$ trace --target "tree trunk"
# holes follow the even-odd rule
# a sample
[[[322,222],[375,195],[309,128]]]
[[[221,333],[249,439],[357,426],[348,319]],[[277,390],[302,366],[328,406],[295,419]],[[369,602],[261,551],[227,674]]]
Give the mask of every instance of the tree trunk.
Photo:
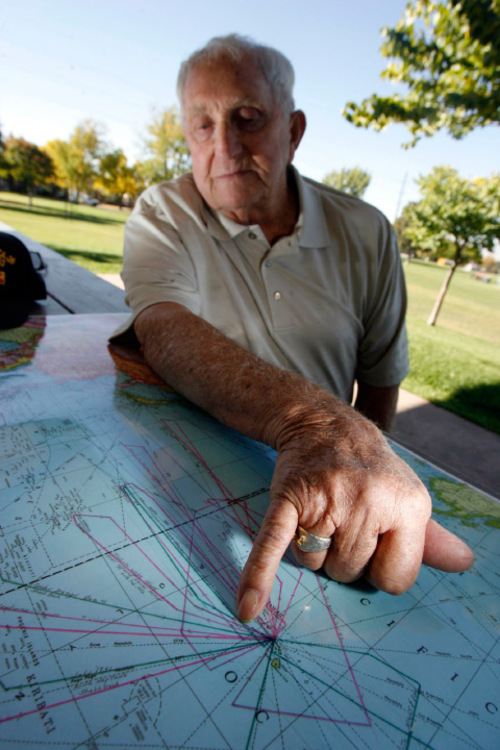
[[[433,309],[430,316],[427,321],[427,324],[431,326],[435,325],[440,309],[444,300],[445,296],[453,275],[456,269],[457,265],[456,261],[454,261],[447,274],[445,278],[437,298]]]

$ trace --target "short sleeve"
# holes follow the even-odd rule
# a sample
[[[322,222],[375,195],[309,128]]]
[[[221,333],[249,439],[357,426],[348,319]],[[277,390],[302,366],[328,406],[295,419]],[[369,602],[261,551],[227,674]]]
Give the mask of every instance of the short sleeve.
[[[409,371],[409,364],[407,334],[405,320],[407,304],[406,286],[395,233],[388,221],[382,233],[375,279],[370,296],[371,301],[364,320],[364,334],[359,346],[356,379],[368,385],[383,387],[397,385],[405,378]]]
[[[186,306],[192,313],[199,314],[200,304],[195,270],[189,255],[164,208],[154,200],[154,194],[146,192],[139,201],[125,227],[123,266],[122,276],[126,292],[126,301],[131,308],[134,319],[146,307],[163,302],[175,302]]]

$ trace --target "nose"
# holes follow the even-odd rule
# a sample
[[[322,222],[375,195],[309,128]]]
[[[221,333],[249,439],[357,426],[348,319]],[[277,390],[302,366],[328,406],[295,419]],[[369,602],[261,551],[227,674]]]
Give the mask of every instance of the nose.
[[[236,127],[230,123],[224,122],[220,122],[215,130],[216,150],[219,155],[228,158],[236,158],[242,153],[243,147],[240,135]]]

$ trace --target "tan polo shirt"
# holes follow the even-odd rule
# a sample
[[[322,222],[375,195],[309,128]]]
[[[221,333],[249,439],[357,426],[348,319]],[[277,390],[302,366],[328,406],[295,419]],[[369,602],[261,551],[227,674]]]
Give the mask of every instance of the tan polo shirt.
[[[409,372],[405,323],[406,291],[393,227],[378,210],[356,198],[301,177],[295,169],[301,213],[294,233],[270,247],[259,226],[242,226],[208,208],[198,192],[191,174],[148,188],[139,199],[125,228],[123,279],[133,318],[115,335],[129,329],[135,317],[145,308],[164,301],[179,302],[243,346],[277,366],[298,372],[349,402],[355,379],[378,387],[398,384]]]

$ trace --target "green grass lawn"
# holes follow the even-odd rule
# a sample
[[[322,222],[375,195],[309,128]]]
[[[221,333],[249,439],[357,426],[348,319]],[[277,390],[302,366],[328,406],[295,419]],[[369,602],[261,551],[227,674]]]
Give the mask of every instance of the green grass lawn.
[[[410,345],[411,372],[403,384],[406,389],[500,434],[500,287],[494,280],[488,284],[476,281],[468,274],[456,270],[436,325],[430,328],[426,323],[447,270],[432,264],[412,261],[405,269],[409,298],[409,306],[407,319]],[[0,220],[96,273],[118,273],[121,269],[124,222],[130,214],[126,211],[72,205],[47,199],[36,198],[30,210],[26,196],[0,192]]]
[[[413,262],[405,266],[409,300],[407,320],[410,346],[411,372],[403,383],[403,387],[412,392],[500,434],[500,286],[494,280],[487,284],[474,280],[473,276],[458,269],[454,275],[436,324],[433,328],[426,323],[447,270],[432,264]]]
[[[123,234],[124,224],[129,215],[129,211],[125,209],[103,208],[72,204],[54,200],[34,197],[32,208],[28,207],[28,197],[13,193],[0,192],[0,220],[17,230],[96,273],[119,273],[122,265]]]

